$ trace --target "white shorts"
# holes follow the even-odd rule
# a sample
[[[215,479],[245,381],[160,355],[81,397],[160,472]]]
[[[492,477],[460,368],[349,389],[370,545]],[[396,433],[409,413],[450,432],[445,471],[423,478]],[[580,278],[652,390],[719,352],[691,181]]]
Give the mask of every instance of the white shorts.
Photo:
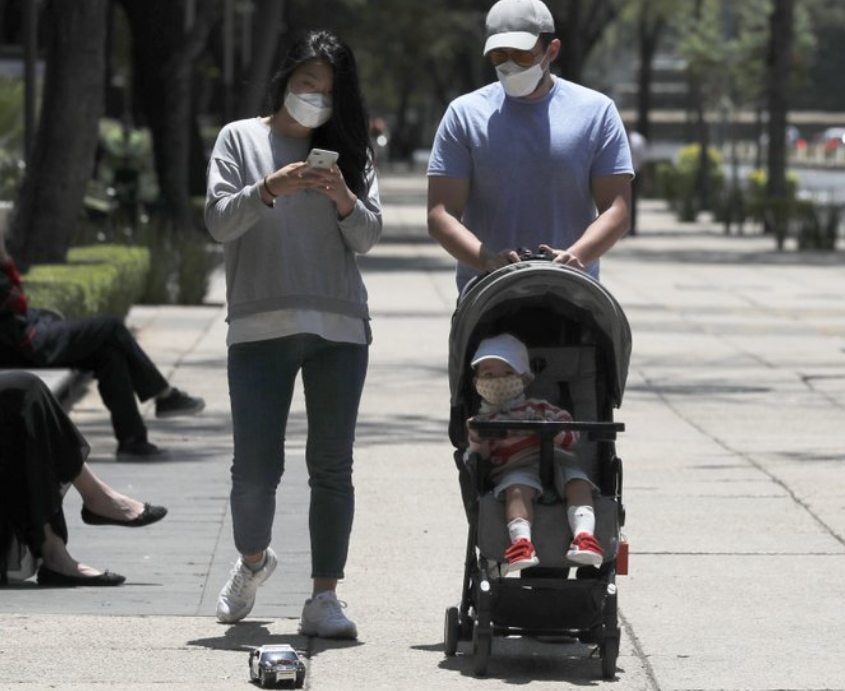
[[[542,483],[539,474],[539,462],[532,465],[519,467],[503,473],[494,487],[493,494],[498,499],[507,488],[516,485],[521,485],[534,488],[540,495],[543,491]],[[598,493],[598,489],[581,468],[571,462],[570,458],[556,455],[554,466],[554,486],[559,496],[564,500],[566,484],[575,479],[581,479],[589,483],[594,493]]]
[[[521,485],[533,488],[539,493],[543,492],[542,484],[539,475],[539,465],[534,466],[524,466],[514,469],[503,474],[495,486],[493,491],[496,498],[499,498],[506,489],[515,485]]]

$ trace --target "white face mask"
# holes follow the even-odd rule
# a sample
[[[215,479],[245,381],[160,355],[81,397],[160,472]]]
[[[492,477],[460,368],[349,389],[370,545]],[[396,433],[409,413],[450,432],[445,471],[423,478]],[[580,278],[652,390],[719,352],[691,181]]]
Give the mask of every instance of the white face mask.
[[[513,374],[502,377],[480,378],[476,378],[475,386],[478,393],[483,399],[492,405],[498,406],[523,393],[524,387],[523,378],[517,374]]]
[[[544,74],[544,69],[541,62],[525,69],[512,61],[508,61],[496,66],[496,70],[498,78],[508,96],[518,98],[528,96],[537,88]]]
[[[313,129],[319,127],[330,119],[332,114],[332,97],[327,94],[311,92],[298,94],[293,93],[288,88],[284,100],[284,107],[294,120],[303,126]]]

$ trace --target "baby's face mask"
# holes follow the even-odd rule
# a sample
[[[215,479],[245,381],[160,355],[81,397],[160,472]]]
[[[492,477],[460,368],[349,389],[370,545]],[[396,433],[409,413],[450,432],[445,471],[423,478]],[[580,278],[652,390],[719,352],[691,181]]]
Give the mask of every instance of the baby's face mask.
[[[475,386],[478,393],[484,400],[491,404],[496,406],[518,396],[524,392],[524,384],[523,377],[515,373],[503,376],[491,377],[486,377],[480,376],[475,378]]]

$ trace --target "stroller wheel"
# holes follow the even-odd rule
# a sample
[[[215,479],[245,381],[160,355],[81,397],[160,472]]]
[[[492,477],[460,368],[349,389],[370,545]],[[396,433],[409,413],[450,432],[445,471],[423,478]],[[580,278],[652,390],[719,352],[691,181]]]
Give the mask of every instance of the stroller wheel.
[[[459,611],[457,607],[450,607],[446,609],[444,627],[444,650],[446,655],[450,657],[456,655],[460,633]]]
[[[603,679],[610,680],[616,678],[616,667],[620,644],[620,640],[617,629],[617,635],[606,637],[600,647],[602,674]]]
[[[492,631],[489,630],[481,632],[477,623],[473,631],[472,647],[473,653],[473,671],[476,676],[482,676],[486,674],[486,670],[492,647]]]

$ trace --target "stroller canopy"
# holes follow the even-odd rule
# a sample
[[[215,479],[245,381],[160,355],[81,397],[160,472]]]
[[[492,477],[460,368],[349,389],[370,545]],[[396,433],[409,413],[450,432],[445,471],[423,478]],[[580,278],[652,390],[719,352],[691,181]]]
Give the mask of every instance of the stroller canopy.
[[[478,326],[483,324],[486,316],[514,301],[550,305],[550,319],[556,314],[592,327],[604,352],[609,396],[614,407],[620,407],[627,377],[631,348],[631,332],[626,316],[615,298],[597,281],[584,272],[546,260],[529,260],[503,267],[468,284],[463,293],[452,319],[450,339],[449,372],[452,406],[459,405],[462,394],[462,384],[470,366],[470,359],[479,341],[488,334],[479,332]]]

